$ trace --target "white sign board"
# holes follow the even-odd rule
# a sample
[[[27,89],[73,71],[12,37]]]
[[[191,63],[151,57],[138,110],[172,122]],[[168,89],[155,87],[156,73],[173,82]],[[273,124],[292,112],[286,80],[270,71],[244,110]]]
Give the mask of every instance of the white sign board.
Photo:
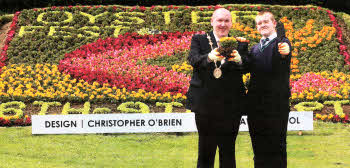
[[[150,113],[146,114],[88,114],[52,115],[32,115],[32,134],[72,134],[95,133],[136,133],[159,132],[196,132],[195,115],[194,113]],[[288,130],[313,130],[313,112],[291,112],[289,119]],[[247,117],[243,116],[241,120],[240,131],[248,131]]]
[[[307,130],[313,130],[313,113],[312,111],[308,111],[306,112],[290,112],[289,117],[288,127],[288,131]],[[248,131],[248,127],[247,116],[242,116],[240,126],[239,131]]]

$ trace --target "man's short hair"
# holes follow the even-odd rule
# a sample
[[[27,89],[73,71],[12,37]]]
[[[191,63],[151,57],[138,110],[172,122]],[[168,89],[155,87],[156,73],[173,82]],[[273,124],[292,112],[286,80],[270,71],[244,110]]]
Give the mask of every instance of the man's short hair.
[[[261,16],[265,14],[270,14],[271,16],[271,18],[269,18],[273,21],[275,21],[275,18],[272,12],[268,11],[260,11],[257,16]]]

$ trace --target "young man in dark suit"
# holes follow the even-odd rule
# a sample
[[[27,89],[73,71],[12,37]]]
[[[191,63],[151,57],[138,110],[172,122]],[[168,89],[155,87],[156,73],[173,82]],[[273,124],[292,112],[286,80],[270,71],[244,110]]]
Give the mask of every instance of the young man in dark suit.
[[[217,52],[218,42],[220,38],[228,36],[229,31],[232,26],[232,18],[230,12],[223,8],[215,10],[210,21],[214,31],[206,34],[197,34],[192,37],[191,48],[188,60],[193,68],[193,74],[187,96],[188,104],[187,108],[191,109],[195,114],[195,118],[199,137],[197,168],[210,168],[214,167],[214,160],[217,147],[219,148],[220,168],[231,168],[235,167],[235,141],[239,127],[241,115],[240,106],[242,98],[245,92],[243,83],[241,69],[242,63],[240,54],[244,54],[237,51],[247,51],[248,44],[239,42],[238,49],[233,51],[231,55],[235,56],[234,58],[226,59]]]
[[[249,56],[242,62],[245,62],[251,75],[247,96],[248,98],[247,105],[248,123],[254,154],[254,162],[255,168],[287,168],[286,138],[288,119],[290,110],[289,105],[290,90],[289,86],[291,51],[291,45],[289,40],[285,36],[277,37],[276,26],[277,24],[272,13],[264,11],[258,14],[255,19],[257,29],[262,36],[260,42],[252,47]]]

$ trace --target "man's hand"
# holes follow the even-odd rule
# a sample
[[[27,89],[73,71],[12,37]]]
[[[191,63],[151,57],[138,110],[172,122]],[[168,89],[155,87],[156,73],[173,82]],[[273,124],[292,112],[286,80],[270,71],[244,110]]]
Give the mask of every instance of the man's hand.
[[[210,62],[213,61],[220,61],[224,59],[224,57],[220,55],[220,54],[217,50],[217,48],[213,49],[208,55],[208,59]]]
[[[250,41],[243,37],[236,37],[236,40],[240,42],[245,42],[249,43]]]
[[[285,42],[281,43],[279,43],[278,46],[278,50],[281,55],[288,55],[290,53],[290,49],[289,45]]]
[[[241,63],[242,62],[241,57],[237,50],[233,50],[233,52],[231,54],[232,57],[228,59],[228,61],[232,61],[237,63]]]

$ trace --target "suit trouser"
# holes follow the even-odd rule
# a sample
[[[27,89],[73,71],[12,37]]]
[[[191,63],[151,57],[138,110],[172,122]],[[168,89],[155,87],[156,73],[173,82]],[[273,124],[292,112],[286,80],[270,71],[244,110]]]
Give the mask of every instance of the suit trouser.
[[[254,168],[287,168],[287,150],[286,152],[287,143],[286,139],[287,133],[287,129],[289,114],[289,97],[287,94],[283,94],[279,92],[273,92],[263,91],[257,92],[253,90],[248,91],[248,96],[247,107],[248,117],[247,117],[250,136],[251,138],[254,155]]]
[[[248,123],[252,144],[254,155],[254,168],[286,168],[287,166],[286,137],[287,133],[288,115],[278,118],[256,118],[248,116]]]
[[[218,119],[214,117],[203,117],[197,114],[196,115],[196,123],[198,131],[199,138],[198,145],[198,155],[197,168],[213,168],[214,166],[215,156],[217,147],[219,148],[219,152],[220,168],[236,168],[235,159],[235,142],[238,132],[240,120],[240,116],[233,119],[230,117],[225,117]]]

